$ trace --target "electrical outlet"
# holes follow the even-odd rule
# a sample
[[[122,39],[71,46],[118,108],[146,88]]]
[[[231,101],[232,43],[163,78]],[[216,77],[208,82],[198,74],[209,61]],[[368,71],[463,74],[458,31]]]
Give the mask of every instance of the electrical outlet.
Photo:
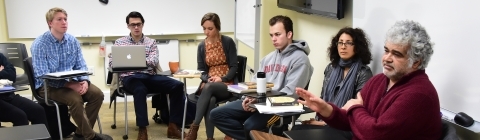
[[[88,66],[88,72],[93,74],[91,75],[94,76],[95,75],[94,68],[93,66]]]

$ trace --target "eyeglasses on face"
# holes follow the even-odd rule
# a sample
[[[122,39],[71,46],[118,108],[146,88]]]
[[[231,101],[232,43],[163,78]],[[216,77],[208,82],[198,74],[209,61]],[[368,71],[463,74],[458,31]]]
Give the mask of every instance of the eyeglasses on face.
[[[345,45],[347,47],[352,47],[354,45],[353,42],[344,42],[346,43],[342,42],[337,42],[337,47],[340,47]]]
[[[130,23],[132,24],[128,24],[128,27],[134,28],[137,27],[142,27],[143,25],[143,23]]]

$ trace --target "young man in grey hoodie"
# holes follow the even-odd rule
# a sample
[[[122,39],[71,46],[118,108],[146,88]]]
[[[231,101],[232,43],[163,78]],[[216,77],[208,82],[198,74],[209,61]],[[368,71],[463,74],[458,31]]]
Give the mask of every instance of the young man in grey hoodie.
[[[310,63],[308,56],[310,50],[306,42],[301,40],[293,40],[293,22],[289,17],[280,15],[271,18],[269,22],[270,26],[270,35],[276,50],[270,53],[264,58],[261,60],[259,70],[256,72],[265,72],[267,82],[273,82],[274,86],[271,90],[279,91],[291,95],[295,94],[295,87],[305,87],[308,83],[313,72],[313,68]],[[250,130],[265,130],[281,118],[271,114],[261,114],[257,111],[247,106],[250,104],[255,103],[255,99],[251,98],[245,98],[245,99],[232,102],[217,108],[211,111],[210,118],[212,122],[217,128],[228,136],[240,140],[251,139],[249,135]],[[254,77],[251,81],[255,81]]]

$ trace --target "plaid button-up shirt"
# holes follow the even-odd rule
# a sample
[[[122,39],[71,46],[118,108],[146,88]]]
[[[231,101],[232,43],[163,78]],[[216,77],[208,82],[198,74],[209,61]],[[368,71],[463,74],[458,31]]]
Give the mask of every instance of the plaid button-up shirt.
[[[129,72],[120,73],[120,77],[119,82],[122,81],[123,78],[127,76],[133,75],[136,73],[145,73],[153,75],[155,75],[156,66],[158,65],[158,58],[159,56],[157,52],[158,50],[155,39],[152,39],[148,37],[144,36],[137,42],[135,42],[133,38],[129,35],[118,39],[115,41],[114,46],[138,45],[145,45],[146,57],[147,66],[152,68],[152,70],[139,71]],[[109,66],[111,69],[112,65],[112,58],[110,54],[109,56]]]
[[[55,38],[49,30],[42,35],[36,38],[33,42],[31,47],[32,61],[33,68],[34,72],[35,88],[37,89],[43,86],[43,81],[40,77],[48,73],[68,71],[75,70],[88,70],[85,60],[82,53],[81,47],[77,39],[73,36],[69,34],[65,33],[62,40],[60,41]],[[48,86],[57,88],[62,87],[69,81],[65,80],[48,80]],[[88,80],[88,76],[81,76],[83,77],[74,78],[74,80],[81,81]]]

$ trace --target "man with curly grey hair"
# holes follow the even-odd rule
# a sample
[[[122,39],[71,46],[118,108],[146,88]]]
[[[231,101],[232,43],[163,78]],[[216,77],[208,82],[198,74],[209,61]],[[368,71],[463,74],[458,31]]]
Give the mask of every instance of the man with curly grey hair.
[[[389,29],[387,33],[382,60],[383,66],[383,74],[379,74],[371,78],[357,95],[357,98],[349,100],[344,106],[340,108],[317,97],[313,94],[301,88],[297,88],[297,94],[305,100],[300,102],[308,106],[313,110],[319,113],[321,118],[331,127],[352,132],[355,139],[366,139],[370,140],[381,139],[440,139],[442,134],[441,130],[442,126],[439,101],[436,90],[425,72],[427,66],[431,56],[433,54],[432,43],[429,36],[424,28],[417,22],[407,20],[396,22],[394,26]]]

